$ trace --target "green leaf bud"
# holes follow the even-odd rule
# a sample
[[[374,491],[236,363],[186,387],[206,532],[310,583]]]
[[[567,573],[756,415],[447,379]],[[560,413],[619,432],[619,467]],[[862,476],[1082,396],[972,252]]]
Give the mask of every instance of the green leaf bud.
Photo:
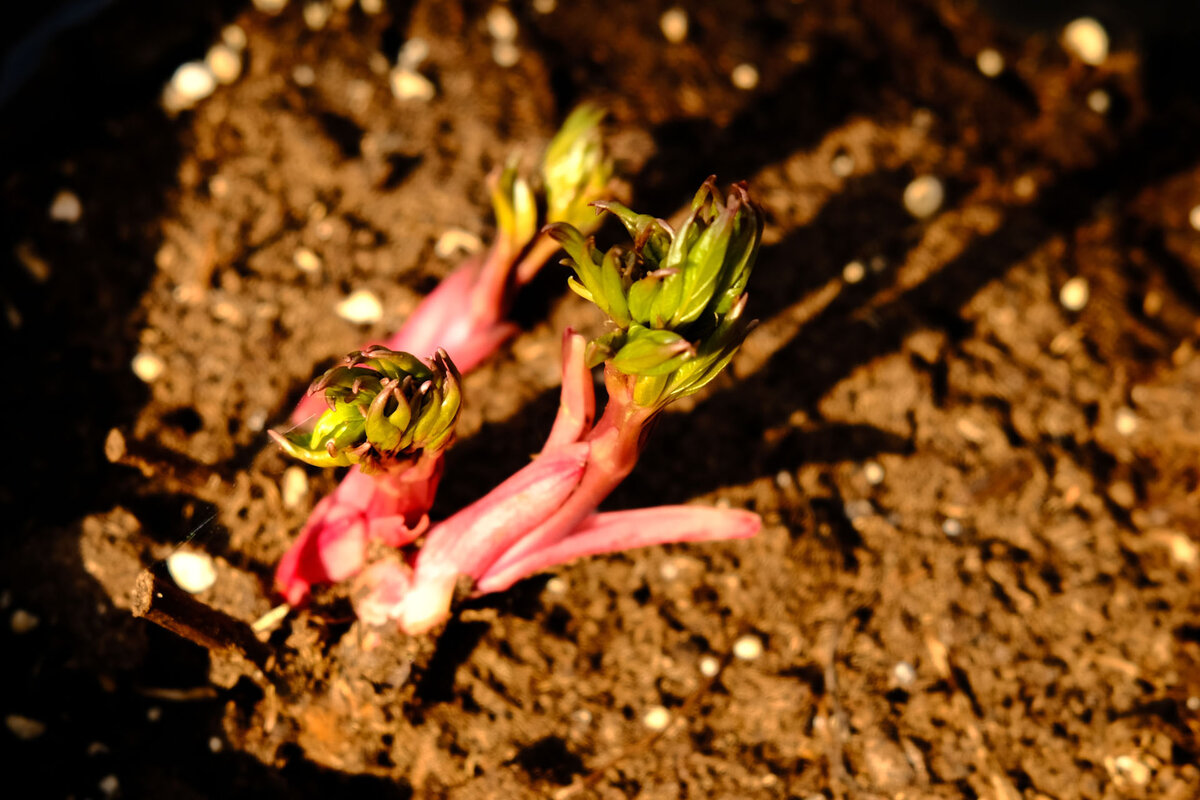
[[[606,113],[602,108],[584,103],[572,111],[546,149],[542,164],[542,173],[545,190],[547,209],[546,218],[548,222],[565,222],[586,232],[594,231],[599,223],[598,215],[589,208],[589,204],[608,195],[613,170],[612,163],[606,154],[599,125]]]

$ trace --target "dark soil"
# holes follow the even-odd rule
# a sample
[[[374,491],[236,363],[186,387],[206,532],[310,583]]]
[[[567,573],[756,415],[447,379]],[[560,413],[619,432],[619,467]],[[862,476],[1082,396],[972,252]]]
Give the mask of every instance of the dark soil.
[[[0,117],[10,477],[3,482],[3,748],[20,797],[257,797],[1020,798],[1200,797],[1200,711],[1200,234],[1188,222],[1200,198],[1200,109],[1189,55],[1195,10],[1081,3],[1048,15],[1043,4],[999,4],[995,12],[952,0],[829,0],[689,3],[689,41],[668,46],[657,25],[665,4],[566,2],[547,15],[514,0],[522,57],[511,70],[493,63],[484,2],[394,4],[378,16],[337,9],[323,30],[309,31],[296,2],[275,18],[234,2],[167,4],[122,0],[56,36]],[[754,508],[766,526],[749,542],[660,548],[579,563],[462,607],[440,635],[423,641],[359,629],[337,589],[288,617],[270,638],[266,673],[208,652],[129,613],[135,576],[180,547],[214,555],[220,578],[201,600],[248,623],[269,610],[272,566],[336,475],[310,470],[308,495],[286,508],[279,488],[287,462],[268,441],[314,373],[357,345],[388,333],[455,262],[434,255],[434,242],[452,226],[490,236],[484,175],[514,151],[532,158],[575,102],[607,104],[612,142],[638,208],[669,216],[708,174],[749,181],[769,220],[749,307],[762,321],[725,379],[661,420],[640,467],[608,503],[614,509],[693,500]],[[555,411],[558,337],[566,324],[593,331],[598,321],[551,267],[520,301],[524,333],[466,381],[469,405],[436,512],[442,517],[484,492],[535,453]],[[174,119],[157,105],[163,83],[235,21],[249,38],[241,79]],[[416,35],[429,41],[433,101],[395,101],[385,74],[400,42]],[[1107,22],[1114,52],[1101,68],[1074,63],[1055,39],[1063,22],[1088,9]],[[932,219],[915,222],[900,202],[906,184],[921,173],[940,176],[948,198]],[[377,325],[353,325],[332,311],[354,289],[373,290],[386,309]],[[76,224],[52,221],[46,210],[61,188],[77,193],[84,211]],[[1091,287],[1085,308],[1066,311],[1058,292],[1075,275]],[[157,355],[167,370],[147,384],[129,368],[135,353]],[[981,48],[997,48],[1008,67],[992,80],[974,66]],[[758,87],[735,89],[729,74],[742,61],[758,66]],[[759,659],[733,658],[733,642],[750,634],[764,645]],[[126,440],[126,466],[105,458],[113,428]],[[45,724],[40,736],[17,737],[12,714]],[[316,274],[294,266],[298,246],[321,257]],[[656,734],[642,720],[657,705],[672,723]],[[1097,88],[1111,99],[1104,114],[1087,104]],[[842,278],[851,260],[866,266],[861,282]],[[302,64],[316,75],[308,88],[293,79]]]

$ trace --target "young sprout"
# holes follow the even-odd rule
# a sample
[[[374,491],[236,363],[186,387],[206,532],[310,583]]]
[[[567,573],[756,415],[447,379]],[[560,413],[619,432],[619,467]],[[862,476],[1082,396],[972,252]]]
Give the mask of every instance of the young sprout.
[[[530,463],[478,501],[430,529],[411,566],[399,560],[380,561],[361,575],[355,601],[361,618],[374,624],[392,618],[411,635],[428,631],[447,618],[456,587],[466,578],[476,594],[500,591],[537,572],[578,557],[667,542],[731,539],[754,535],[761,525],[758,516],[746,511],[677,506],[598,514],[595,508],[631,472],[645,444],[652,420],[673,400],[695,392],[712,380],[732,357],[751,328],[744,318],[746,284],[760,244],[763,219],[741,183],[722,199],[711,177],[699,190],[689,216],[676,233],[668,224],[613,203],[596,204],[619,217],[629,231],[634,244],[599,253],[585,235],[567,223],[549,225],[545,232],[564,245],[576,274],[571,287],[609,315],[614,329],[590,343],[568,331],[563,342],[563,387],[558,414],[543,451]],[[590,367],[603,362],[609,401],[597,421]]]
[[[390,349],[428,355],[440,348],[447,352],[463,372],[473,369],[516,332],[517,327],[506,319],[516,295],[560,248],[550,231],[539,231],[539,209],[534,191],[512,163],[489,176],[490,195],[497,226],[496,239],[486,254],[471,257],[452,272],[417,307],[400,329],[383,344]],[[574,110],[548,145],[541,163],[541,180],[545,197],[545,222],[564,222],[591,232],[600,222],[588,205],[612,196],[612,164],[604,149],[600,128],[605,111],[585,103]],[[293,424],[303,425],[318,412],[319,402],[311,398],[301,402],[291,415]]]
[[[288,454],[318,467],[351,466],[350,471],[335,492],[319,502],[302,531],[277,568],[276,587],[293,606],[305,600],[314,584],[342,581],[358,573],[366,563],[369,542],[377,541],[395,549],[411,542],[428,527],[428,516],[443,470],[443,451],[451,443],[461,406],[460,375],[446,353],[440,350],[428,361],[380,346],[353,354],[314,383],[309,392],[324,397],[328,407],[311,431],[284,436],[272,431],[271,435]]]

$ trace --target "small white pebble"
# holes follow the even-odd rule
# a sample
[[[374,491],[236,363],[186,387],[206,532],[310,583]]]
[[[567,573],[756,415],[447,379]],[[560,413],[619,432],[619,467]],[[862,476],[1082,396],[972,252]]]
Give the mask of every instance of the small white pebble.
[[[414,70],[427,58],[430,52],[430,46],[427,40],[421,37],[412,37],[405,42],[400,49],[397,58],[397,66]]]
[[[759,71],[755,66],[749,63],[741,63],[736,66],[731,73],[731,81],[736,88],[747,91],[752,90],[757,87],[759,80]]]
[[[39,720],[19,715],[7,715],[5,721],[7,727],[11,733],[19,739],[27,741],[38,738],[44,734],[47,726]]]
[[[555,576],[549,579],[544,587],[549,594],[560,596],[565,595],[568,589],[568,585],[566,581],[560,577]]]
[[[435,254],[441,258],[447,258],[460,251],[467,254],[471,254],[481,251],[483,247],[483,242],[477,235],[460,228],[452,228],[445,231],[439,238],[435,244],[434,249]]]
[[[376,15],[382,12],[384,8],[384,0],[360,0],[360,6],[364,12],[369,15]]]
[[[715,677],[720,670],[720,661],[714,655],[705,655],[700,658],[698,665],[699,671],[706,677]]]
[[[1069,311],[1076,312],[1081,310],[1087,305],[1090,294],[1090,289],[1087,279],[1081,276],[1075,276],[1066,281],[1060,289],[1059,298],[1061,305]]]
[[[644,713],[642,720],[644,726],[649,729],[656,732],[665,730],[671,722],[671,716],[669,711],[663,706],[653,706]]]
[[[496,5],[489,10],[486,16],[486,26],[489,33],[493,38],[499,41],[512,41],[517,37],[518,25],[517,21],[509,9],[503,6]]]
[[[844,281],[849,284],[855,284],[863,280],[866,274],[866,269],[861,261],[855,260],[845,265],[842,272],[842,276]]]
[[[661,578],[668,582],[673,581],[678,577],[680,572],[679,567],[673,560],[667,560],[660,565],[659,572]]]
[[[209,750],[213,753],[218,753],[223,749],[224,745],[222,740],[217,735],[209,738],[208,744]]]
[[[380,299],[370,290],[361,289],[355,291],[336,305],[336,313],[345,320],[355,323],[362,324],[377,322],[383,317],[383,309]]]
[[[83,208],[79,197],[72,191],[65,189],[59,191],[53,199],[48,211],[50,219],[60,222],[73,223],[78,222],[82,215]]]
[[[732,649],[733,655],[740,660],[751,661],[758,659],[763,653],[763,643],[760,637],[752,634],[747,634],[736,640]]]
[[[303,8],[303,17],[308,28],[315,31],[323,29],[327,23],[332,13],[332,9],[329,5],[319,2],[311,2],[305,4]]]
[[[1186,705],[1189,710],[1196,711],[1200,711],[1200,696],[1189,696],[1186,702]]]
[[[689,19],[686,11],[677,7],[673,7],[664,12],[660,18],[660,28],[667,41],[676,44],[683,42],[687,38],[689,26]]]
[[[557,0],[533,0],[532,6],[536,12],[543,15],[551,13],[557,8]]]
[[[916,681],[916,672],[913,666],[907,662],[901,661],[896,664],[893,668],[893,676],[897,684],[903,687],[911,686]]]
[[[942,527],[943,533],[947,536],[954,538],[962,534],[963,528],[961,521],[954,518],[949,518],[943,521]]]
[[[1151,776],[1151,770],[1146,764],[1128,755],[1122,755],[1115,759],[1114,764],[1117,770],[1124,775],[1133,783],[1139,785],[1143,785],[1147,783]]]
[[[161,707],[157,706],[152,706],[147,709],[146,716],[147,720],[151,722],[156,722],[161,720],[163,712]]]
[[[221,32],[221,38],[224,43],[235,50],[243,50],[247,44],[247,37],[245,31],[239,26],[235,24],[230,24],[223,28]]]
[[[1063,31],[1063,43],[1066,49],[1086,64],[1095,66],[1103,63],[1107,58],[1109,47],[1108,34],[1099,21],[1091,17],[1081,17],[1067,24]]]
[[[312,274],[318,273],[322,266],[322,262],[319,256],[313,251],[306,247],[298,247],[293,254],[293,263],[299,269],[307,273]]]
[[[883,483],[885,476],[884,468],[877,462],[872,460],[865,463],[863,467],[863,474],[868,483],[873,486],[877,486]]]
[[[1115,427],[1118,433],[1124,436],[1132,435],[1137,429],[1139,425],[1139,419],[1136,413],[1131,409],[1127,407],[1121,407],[1116,412],[1114,422]]]
[[[1107,91],[1098,88],[1092,90],[1087,96],[1086,101],[1089,108],[1094,112],[1098,114],[1104,114],[1109,110],[1111,103],[1111,99]]]
[[[849,177],[853,173],[855,166],[855,160],[849,153],[841,152],[834,156],[830,163],[831,170],[836,177],[843,178]]]
[[[503,68],[510,68],[518,63],[520,56],[520,51],[518,47],[510,41],[504,41],[498,40],[493,44],[492,51],[493,61],[499,66]]]
[[[110,774],[101,779],[98,784],[100,790],[106,797],[112,797],[116,795],[121,787],[117,775]]]
[[[217,84],[215,77],[206,64],[196,61],[185,63],[178,68],[171,79],[170,84],[171,91],[188,107],[211,95],[216,88]]]
[[[1170,538],[1169,543],[1172,559],[1177,563],[1184,566],[1190,566],[1195,564],[1200,553],[1200,547],[1185,533],[1175,533]]]
[[[239,50],[225,43],[215,45],[209,49],[205,57],[205,63],[209,70],[218,82],[222,84],[230,84],[237,80],[241,73],[243,67],[241,54]]]
[[[311,66],[304,64],[300,64],[293,69],[292,76],[293,80],[298,86],[305,87],[310,87],[314,85],[316,80],[316,75],[315,71]]]
[[[167,570],[177,585],[188,593],[197,594],[205,591],[215,584],[217,577],[215,565],[211,557],[205,554],[180,550],[173,553],[166,559]]]
[[[781,490],[786,492],[796,490],[796,482],[791,472],[787,470],[780,470],[775,477],[775,485]]]
[[[256,409],[249,414],[246,419],[247,428],[254,432],[261,432],[265,427],[268,416],[268,412],[264,409]]]
[[[161,358],[151,353],[142,352],[135,355],[131,363],[132,370],[137,377],[147,383],[152,383],[160,377],[165,370],[165,365]]]
[[[428,101],[434,98],[436,94],[436,88],[430,80],[420,73],[410,69],[397,67],[390,72],[389,81],[392,92],[395,98],[399,100],[411,100]]]
[[[932,175],[923,175],[917,177],[906,186],[903,196],[903,204],[907,211],[914,217],[918,219],[926,219],[933,216],[941,207],[944,200],[944,189],[940,180]]]
[[[219,199],[224,197],[228,194],[229,188],[229,183],[228,179],[221,175],[215,175],[209,181],[208,186],[210,194],[215,198]]]
[[[297,465],[291,465],[284,471],[281,482],[281,496],[284,507],[291,509],[299,507],[308,495],[309,489],[309,484],[306,472]]]
[[[1013,184],[1013,191],[1016,196],[1021,199],[1030,199],[1035,195],[1038,189],[1037,179],[1033,176],[1029,174],[1025,174],[1018,177]]]
[[[1200,204],[1192,207],[1189,213],[1189,223],[1192,228],[1197,231],[1200,231]]]
[[[979,71],[986,77],[993,78],[999,76],[1004,69],[1005,63],[1002,55],[996,50],[992,48],[985,48],[978,53],[976,59],[976,64]]]
[[[261,12],[273,15],[280,13],[287,5],[288,0],[253,0],[254,7]]]

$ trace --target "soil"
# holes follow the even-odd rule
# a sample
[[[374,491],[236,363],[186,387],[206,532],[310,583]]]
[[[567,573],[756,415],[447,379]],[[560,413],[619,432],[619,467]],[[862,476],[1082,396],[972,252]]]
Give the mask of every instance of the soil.
[[[1200,796],[1200,409],[1200,236],[1188,216],[1200,202],[1200,109],[1186,52],[1196,10],[1095,3],[976,6],[956,0],[830,0],[688,3],[688,40],[668,45],[658,27],[666,3],[514,2],[520,60],[509,69],[494,63],[485,1],[392,3],[378,15],[337,4],[324,28],[310,31],[296,2],[275,17],[238,2],[166,4],[124,0],[57,34],[6,103],[2,125],[5,350],[26,366],[8,392],[11,475],[3,482],[3,744],[20,797],[354,797],[921,798],[1192,798]],[[761,322],[725,378],[663,417],[637,470],[608,501],[612,509],[692,501],[754,508],[766,525],[752,541],[653,549],[581,562],[460,607],[443,631],[421,641],[359,627],[338,588],[291,614],[271,633],[262,669],[195,644],[130,614],[135,578],[178,548],[212,555],[219,579],[199,600],[245,623],[272,609],[272,567],[336,475],[311,469],[299,501],[280,491],[287,462],[269,440],[314,374],[363,342],[386,335],[461,256],[438,257],[433,246],[452,227],[490,237],[485,174],[515,152],[531,161],[567,111],[582,99],[609,107],[608,132],[636,208],[669,216],[708,175],[747,180],[769,219],[749,305]],[[444,516],[480,495],[535,453],[554,415],[560,330],[600,323],[551,266],[520,300],[521,335],[466,381],[468,405],[434,516]],[[178,117],[163,113],[158,95],[177,65],[201,55],[234,22],[248,38],[242,76]],[[386,76],[401,42],[425,38],[434,99],[396,101]],[[1072,59],[1057,40],[1062,23],[1085,10],[1101,15],[1113,40],[1110,57],[1094,68]],[[904,211],[904,187],[925,173],[943,181],[946,202],[925,221]],[[381,298],[383,318],[364,326],[337,316],[335,304],[359,288]],[[78,222],[53,220],[46,211],[64,188],[82,201]],[[130,369],[135,354],[156,357],[166,369],[149,383]],[[1086,280],[1087,303],[1069,310],[1059,294],[1071,279]],[[975,66],[984,47],[1001,53],[1005,71],[988,79]],[[729,76],[744,61],[758,68],[758,86],[738,89]],[[26,34],[70,5],[15,18]],[[296,268],[299,247],[319,256],[315,272]]]

